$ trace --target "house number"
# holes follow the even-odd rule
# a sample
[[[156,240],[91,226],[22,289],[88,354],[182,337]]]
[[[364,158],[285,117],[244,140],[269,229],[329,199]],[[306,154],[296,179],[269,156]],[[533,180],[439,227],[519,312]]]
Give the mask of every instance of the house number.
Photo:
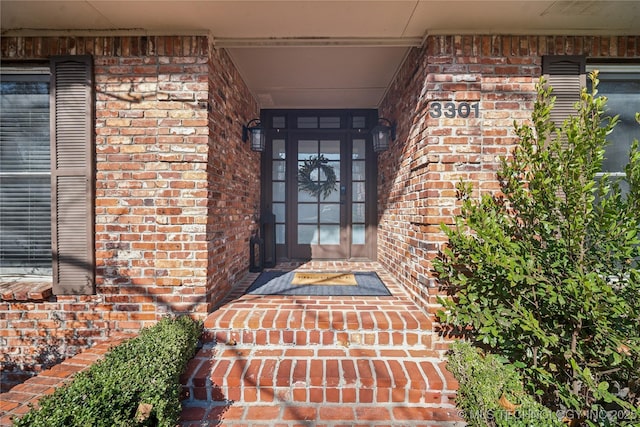
[[[443,116],[447,118],[453,118],[457,117],[464,118],[468,118],[473,111],[475,118],[479,117],[479,103],[457,102],[448,102],[444,103],[438,102],[430,102],[430,116],[433,118],[439,118]]]

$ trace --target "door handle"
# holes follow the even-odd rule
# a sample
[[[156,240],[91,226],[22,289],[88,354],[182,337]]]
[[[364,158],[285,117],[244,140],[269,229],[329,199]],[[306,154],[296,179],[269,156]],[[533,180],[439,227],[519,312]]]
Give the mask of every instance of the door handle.
[[[340,204],[343,205],[345,204],[346,198],[346,185],[341,185],[340,188]]]

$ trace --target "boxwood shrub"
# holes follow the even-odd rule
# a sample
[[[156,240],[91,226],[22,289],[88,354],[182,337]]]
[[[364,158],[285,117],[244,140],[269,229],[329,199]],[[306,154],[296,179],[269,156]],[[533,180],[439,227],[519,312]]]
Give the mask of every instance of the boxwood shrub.
[[[181,410],[179,377],[184,370],[189,359],[193,357],[202,328],[200,323],[185,316],[176,318],[166,317],[152,327],[143,329],[137,337],[124,342],[111,350],[104,358],[76,376],[73,381],[40,400],[38,409],[32,409],[23,417],[13,422],[15,426],[47,427],[62,426],[176,426]]]

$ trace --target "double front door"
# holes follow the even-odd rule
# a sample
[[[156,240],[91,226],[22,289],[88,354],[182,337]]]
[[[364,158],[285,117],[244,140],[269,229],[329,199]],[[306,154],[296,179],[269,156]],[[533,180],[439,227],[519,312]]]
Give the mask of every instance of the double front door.
[[[343,120],[347,123],[353,123],[353,115],[345,114],[310,116],[308,111],[304,117],[306,121],[294,121],[309,127],[295,126],[291,130],[276,129],[269,133],[270,160],[265,165],[270,188],[265,189],[269,197],[264,204],[276,215],[275,236],[278,259],[375,259],[375,195],[376,187],[375,162],[367,129],[337,126]],[[321,127],[323,117],[335,127],[329,129]],[[373,121],[362,118],[355,122],[357,126]]]

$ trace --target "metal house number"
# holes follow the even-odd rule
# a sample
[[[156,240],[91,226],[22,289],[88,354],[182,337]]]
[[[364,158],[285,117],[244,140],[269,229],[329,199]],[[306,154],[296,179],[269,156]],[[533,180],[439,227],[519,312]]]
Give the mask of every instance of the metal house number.
[[[459,102],[448,102],[444,103],[438,102],[430,102],[430,116],[433,118],[439,118],[443,116],[447,118],[456,118],[454,117],[466,118],[470,117],[473,112],[473,117],[478,118],[479,116],[479,103]]]

